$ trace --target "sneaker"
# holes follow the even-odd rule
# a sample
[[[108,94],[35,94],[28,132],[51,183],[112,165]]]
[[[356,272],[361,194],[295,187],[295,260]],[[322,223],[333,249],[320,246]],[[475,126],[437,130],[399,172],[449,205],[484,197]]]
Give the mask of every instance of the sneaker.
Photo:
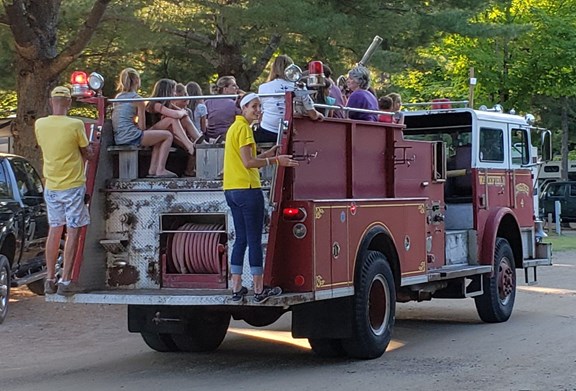
[[[263,303],[271,297],[280,295],[282,293],[282,289],[279,287],[266,287],[262,292],[258,294],[255,293],[254,296],[253,301],[256,303]]]
[[[63,296],[70,296],[74,294],[82,291],[76,282],[72,281],[71,280],[68,284],[60,283],[59,282],[58,288],[56,293]]]
[[[46,279],[44,283],[44,293],[47,294],[54,294],[57,292],[57,288],[56,281],[55,279]]]
[[[242,286],[242,288],[237,292],[233,292],[231,299],[232,301],[237,302],[241,301],[243,300],[245,295],[248,293],[248,289],[246,287]]]

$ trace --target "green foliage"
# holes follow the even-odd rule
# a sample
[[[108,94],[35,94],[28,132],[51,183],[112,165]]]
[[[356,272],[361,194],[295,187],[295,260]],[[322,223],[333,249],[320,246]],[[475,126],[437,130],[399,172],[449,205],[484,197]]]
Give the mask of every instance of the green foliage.
[[[569,230],[564,229],[561,235],[556,235],[552,229],[548,231],[549,236],[544,239],[544,242],[548,243],[552,243],[552,247],[554,252],[558,252],[576,250],[576,240],[574,232]]]
[[[15,113],[17,105],[17,100],[15,91],[4,91],[0,90],[0,118],[6,118]]]

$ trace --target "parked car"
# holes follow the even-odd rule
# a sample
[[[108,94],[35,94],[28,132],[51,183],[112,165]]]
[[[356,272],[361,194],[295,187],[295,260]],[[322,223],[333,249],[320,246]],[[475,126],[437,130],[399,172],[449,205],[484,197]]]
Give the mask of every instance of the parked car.
[[[560,215],[562,223],[576,222],[576,181],[560,181],[549,183],[544,189],[540,198],[540,205],[542,213],[542,216],[545,220],[550,212],[554,217],[555,211],[555,201],[559,201],[561,209]]]
[[[0,154],[0,324],[6,319],[10,295],[10,288],[26,285],[34,294],[44,295],[44,282],[46,274],[44,251],[49,228],[46,208],[43,196],[43,184],[40,177],[32,165],[23,157],[7,154]]]

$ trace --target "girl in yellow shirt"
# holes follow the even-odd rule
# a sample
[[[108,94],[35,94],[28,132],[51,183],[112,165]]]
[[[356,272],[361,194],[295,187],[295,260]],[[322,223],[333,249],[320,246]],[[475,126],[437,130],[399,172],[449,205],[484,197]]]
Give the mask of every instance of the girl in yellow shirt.
[[[249,251],[249,261],[254,287],[254,302],[259,303],[264,302],[268,297],[280,294],[281,290],[279,287],[264,289],[263,282],[263,264],[262,237],[264,214],[264,201],[258,169],[270,164],[277,164],[282,166],[291,167],[297,166],[298,162],[292,159],[290,155],[281,155],[275,156],[277,146],[257,156],[256,151],[256,145],[250,124],[260,118],[261,112],[261,105],[260,100],[256,94],[250,93],[243,97],[240,103],[242,114],[235,117],[235,122],[228,128],[225,146],[223,187],[226,200],[231,209],[236,235],[231,260],[232,287],[233,291],[232,301],[242,301],[249,290],[241,285],[244,255],[247,247]]]

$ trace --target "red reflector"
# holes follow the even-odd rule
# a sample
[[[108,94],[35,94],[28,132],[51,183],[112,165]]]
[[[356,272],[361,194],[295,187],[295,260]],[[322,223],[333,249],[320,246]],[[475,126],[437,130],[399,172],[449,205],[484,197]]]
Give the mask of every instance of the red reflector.
[[[323,75],[323,63],[320,61],[311,61],[308,66],[308,70],[310,75]]]
[[[301,275],[296,275],[294,279],[294,284],[297,286],[303,286],[305,282],[305,280],[303,276]]]
[[[72,73],[71,79],[71,83],[74,84],[80,84],[84,85],[87,84],[87,74],[84,72],[80,71],[76,71]]]
[[[283,211],[283,215],[284,219],[294,221],[300,221],[305,219],[306,217],[306,213],[304,209],[300,208],[284,208]]]

